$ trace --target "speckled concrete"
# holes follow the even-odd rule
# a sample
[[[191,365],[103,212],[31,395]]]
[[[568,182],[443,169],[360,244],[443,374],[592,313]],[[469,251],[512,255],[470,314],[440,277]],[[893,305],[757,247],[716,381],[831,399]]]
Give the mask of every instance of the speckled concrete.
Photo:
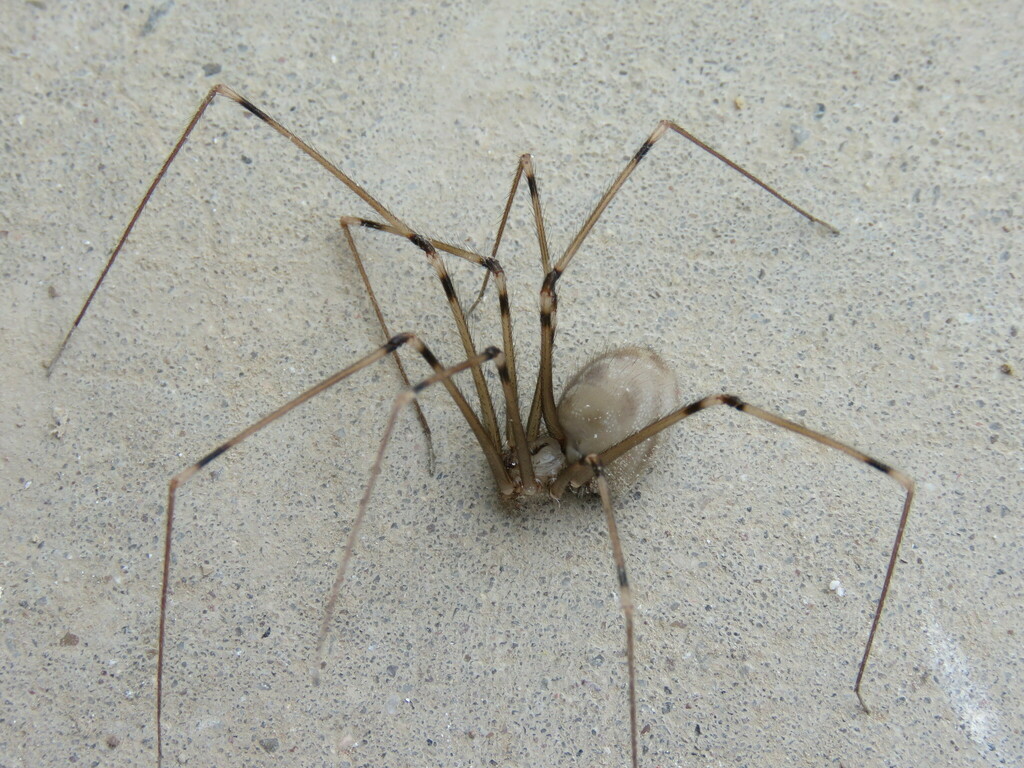
[[[558,252],[659,118],[674,118],[843,231],[826,237],[722,166],[667,137],[603,217],[562,283],[557,382],[588,358],[623,342],[656,346],[679,372],[685,399],[725,390],[857,446],[913,475],[920,490],[864,691],[873,713],[861,713],[851,688],[901,502],[898,486],[860,464],[732,412],[708,412],[673,430],[649,474],[616,502],[637,604],[642,766],[964,766],[1021,765],[1022,387],[1021,112],[1024,38],[1018,3],[651,5],[627,12],[602,1],[572,13],[558,4],[348,4],[342,9],[262,3],[232,13],[172,3],[3,3],[2,118],[3,371],[0,482],[0,766],[154,765],[154,652],[166,480],[239,429],[380,341],[334,218],[365,209],[276,135],[232,105],[216,103],[168,178],[51,378],[43,372],[142,192],[200,98],[215,81],[229,83],[312,142],[420,231],[487,252],[519,152],[534,152],[553,250]],[[194,478],[181,495],[172,577],[165,713],[166,765],[624,766],[629,763],[624,644],[608,538],[597,506],[587,499],[509,509],[500,504],[471,436],[440,392],[424,397],[438,456],[432,477],[414,420],[401,422],[332,633],[322,685],[311,685],[312,650],[339,543],[352,517],[397,380],[382,365],[262,433]],[[438,285],[415,253],[386,237],[361,237],[394,329],[421,331],[446,361],[457,358]],[[520,204],[500,257],[509,275],[524,378],[533,375],[540,266],[526,207]],[[480,339],[495,343],[491,294],[476,316]],[[479,275],[458,267],[455,284],[469,297]]]

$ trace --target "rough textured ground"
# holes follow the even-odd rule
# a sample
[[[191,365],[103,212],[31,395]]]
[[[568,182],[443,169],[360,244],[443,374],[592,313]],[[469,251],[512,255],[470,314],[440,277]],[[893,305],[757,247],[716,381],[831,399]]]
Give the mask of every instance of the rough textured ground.
[[[643,766],[1021,765],[1022,409],[1021,99],[1024,40],[1018,3],[646,4],[628,11],[603,0],[573,12],[556,3],[494,4],[253,4],[239,12],[186,4],[4,3],[0,174],[3,360],[0,391],[0,766],[154,764],[154,662],[166,479],[242,427],[379,343],[379,333],[334,218],[366,209],[280,138],[230,103],[215,103],[161,189],[52,376],[43,371],[154,171],[209,86],[226,81],[308,139],[419,230],[487,253],[519,152],[534,152],[553,252],[560,253],[601,193],[660,118],[675,119],[843,231],[828,238],[724,167],[671,137],[660,143],[601,221],[562,282],[556,382],[589,357],[625,342],[657,347],[679,372],[685,399],[726,390],[859,447],[913,475],[920,491],[864,692],[874,711],[861,713],[851,688],[901,502],[898,486],[860,464],[732,412],[708,412],[673,430],[648,475],[616,503],[637,604]],[[432,476],[414,420],[401,422],[333,631],[323,685],[312,687],[309,671],[325,594],[398,381],[381,365],[224,456],[185,487],[174,546],[165,710],[167,765],[623,766],[629,762],[624,652],[611,552],[598,506],[588,499],[510,509],[500,504],[471,436],[440,392],[424,396],[438,457]],[[361,240],[394,329],[420,331],[446,360],[458,359],[440,289],[414,248],[364,233]],[[511,285],[523,379],[534,373],[540,269],[528,208],[520,201],[500,256]],[[475,315],[482,343],[496,343],[492,291]],[[474,270],[454,269],[464,298],[480,285]]]

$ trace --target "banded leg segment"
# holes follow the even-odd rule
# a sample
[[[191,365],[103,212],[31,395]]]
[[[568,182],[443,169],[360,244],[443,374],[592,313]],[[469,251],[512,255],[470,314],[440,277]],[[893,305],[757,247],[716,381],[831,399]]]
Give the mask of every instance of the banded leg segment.
[[[339,223],[344,230],[357,226],[398,235],[406,238],[423,252],[441,283],[467,357],[474,357],[477,353],[467,321],[453,283],[439,251],[447,252],[484,267],[494,274],[501,289],[499,296],[502,306],[504,343],[511,343],[511,324],[508,307],[507,289],[502,268],[495,260],[486,258],[467,250],[438,241],[429,239],[415,233],[408,234],[400,227],[357,217],[342,217]],[[483,422],[493,442],[500,447],[502,443],[492,400],[480,367],[476,365],[471,371],[480,403]]]
[[[517,453],[523,484],[528,486],[535,484],[532,461],[528,461],[530,440],[526,439],[519,413],[518,394],[510,304],[505,273],[497,259],[484,257],[474,252],[440,241],[431,239],[427,242],[434,250],[447,253],[486,269],[489,277],[493,274],[497,291],[504,349],[505,369],[508,373],[508,380],[502,380],[506,402],[506,425],[505,440]],[[442,261],[438,258],[441,280],[463,339],[467,354],[473,355],[472,341],[449,275]],[[398,235],[403,234],[392,226],[358,217],[341,217],[340,223],[354,252],[355,247],[350,233],[351,227],[357,226]],[[360,266],[369,293],[374,294],[368,278]],[[501,435],[495,435],[496,444],[502,446]],[[474,375],[482,376],[478,367],[474,371]],[[487,408],[483,408],[486,423]],[[382,315],[378,312],[378,316],[383,324]]]
[[[856,678],[854,690],[864,711],[870,712],[860,690],[868,661],[894,573],[915,491],[914,481],[902,472],[877,460],[854,448],[813,430],[747,403],[734,395],[718,394],[707,397],[683,407],[652,423],[599,455],[600,462],[606,465],[636,446],[677,422],[713,406],[725,405],[839,451],[887,475],[902,486],[906,494],[889,558],[881,592],[878,599]],[[583,460],[564,469],[552,484],[550,494],[556,498],[560,497],[568,486],[578,487],[590,481],[596,474],[592,465]]]
[[[590,467],[596,478],[608,529],[616,568],[620,599],[620,606],[623,613],[625,623],[631,739],[631,768],[639,768],[638,726],[636,690],[634,608],[631,589],[629,585],[624,556],[612,506],[609,488],[600,457],[593,454],[584,458],[583,462]]]
[[[519,161],[499,224],[491,254],[491,259],[496,259],[515,198],[522,178],[526,177],[537,236],[543,274],[550,272],[550,254],[543,217],[538,186],[531,155],[527,153],[520,156]],[[526,432],[528,441],[531,446],[537,438],[540,430],[541,404],[540,376],[535,384]],[[510,335],[504,342],[512,378],[513,388],[518,392],[513,348]],[[483,297],[489,282],[489,275],[487,275],[473,304],[467,314],[472,314]],[[507,431],[511,434],[513,427],[509,422]]]
[[[398,334],[375,351],[349,366],[325,379],[223,443],[191,466],[174,476],[169,482],[164,544],[158,639],[156,693],[157,701],[156,714],[158,765],[162,755],[162,700],[167,610],[170,588],[170,568],[177,490],[203,468],[225,453],[268,425],[352,375],[391,354],[406,344],[414,348],[427,362],[436,373],[427,382],[441,382],[451,395],[477,439],[491,468],[500,492],[505,496],[513,494],[514,485],[504,466],[499,449],[491,443],[484,427],[451,378],[454,374],[467,368],[477,367],[501,354],[493,348],[451,368],[445,369],[423,342],[413,334]]]
[[[99,289],[122,249],[128,237],[156,189],[215,96],[218,92],[218,86],[210,90],[206,95],[150,184],[117,242],[95,283],[54,355],[47,366],[47,376],[49,376],[68,344],[72,335],[83,319]]]
[[[519,390],[511,325],[510,308],[503,271],[497,260],[497,254],[502,242],[512,207],[522,179],[526,178],[537,235],[543,273],[547,274],[550,270],[550,254],[541,205],[539,190],[531,154],[523,154],[519,159],[495,237],[490,260],[479,255],[436,240],[429,241],[434,248],[451,254],[488,268],[488,272],[475,300],[466,314],[471,315],[481,300],[493,274],[497,286],[504,347],[513,390],[518,394]],[[537,380],[526,430],[527,441],[530,445],[538,437],[541,413],[540,377]],[[356,225],[400,235],[405,234],[392,226],[354,217],[344,217],[341,224],[344,229]],[[510,419],[506,423],[506,435],[513,444],[515,428]]]
[[[676,133],[719,160],[751,181],[811,222],[821,225],[833,234],[839,234],[836,228],[806,211],[741,166],[723,155],[675,123],[662,120],[633,156],[600,199],[555,266],[548,272],[541,290],[541,342],[540,383],[543,413],[550,433],[564,445],[564,432],[558,420],[552,385],[552,361],[557,309],[556,284],[607,207],[639,164],[644,159],[655,143],[670,131]]]
[[[492,255],[495,256],[501,242],[514,199],[522,177],[526,177],[538,240],[542,269],[545,275],[550,272],[550,260],[549,249],[543,217],[539,191],[531,155],[523,154],[520,159],[498,229]],[[539,372],[535,385],[526,430],[527,438],[531,446],[539,435],[542,410],[541,405],[542,377]]]
[[[219,95],[238,104],[267,124],[291,142],[347,187],[390,224],[410,236],[414,233],[399,219],[384,206],[315,149],[225,84],[218,84],[211,88],[204,98],[174,145],[150,184],[117,242],[100,274],[53,357],[47,367],[48,376],[63,353],[72,335],[83,319],[104,280],[122,250],[124,245],[154,193],[215,97]]]
[[[521,178],[526,177],[537,235],[543,273],[550,271],[550,260],[548,244],[541,207],[540,197],[531,154],[522,154],[520,158],[497,231],[494,245],[492,249],[492,257],[496,257],[519,185]]]
[[[341,556],[335,578],[326,601],[324,613],[316,644],[316,665],[313,671],[314,682],[319,683],[319,670],[325,666],[323,655],[329,630],[335,614],[338,600],[355,547],[359,532],[367,514],[370,499],[383,467],[383,460],[401,410],[416,399],[419,393],[428,387],[439,382],[451,391],[458,391],[450,380],[452,376],[468,368],[478,368],[487,361],[495,360],[504,378],[504,361],[501,351],[494,347],[489,347],[481,353],[456,365],[444,369],[434,358],[434,375],[405,390],[396,397],[378,447],[374,462]],[[511,482],[506,486],[499,485],[503,495],[511,495]],[[479,438],[484,429],[476,422],[475,432]],[[504,472],[501,456],[495,452],[498,466]],[[492,459],[491,452],[487,452],[489,461]]]
[[[342,228],[346,238],[351,254],[359,272],[376,317],[386,339],[392,338],[392,334],[389,329],[366,270],[349,228],[342,223]],[[427,443],[428,462],[429,472],[433,474],[435,458],[433,447],[432,433],[421,406],[417,400],[414,404],[417,419],[421,426]],[[411,385],[400,356],[396,351],[393,357],[401,379],[406,389]]]
[[[397,232],[407,238],[424,251],[442,279],[466,348],[467,357],[472,357],[475,353],[461,309],[454,298],[454,293],[436,251],[425,238],[417,234],[373,196],[314,148],[261,109],[226,85],[219,84],[210,89],[171,150],[130,219],[74,321],[47,367],[48,376],[61,356],[75,330],[81,322],[146,206],[195,128],[216,96],[221,96],[241,106],[289,141],[339,181],[371,208]],[[482,405],[483,418],[493,442],[500,445],[500,439],[489,393],[479,368],[474,368],[474,380]]]
[[[531,155],[527,153],[520,156],[518,164],[497,231],[491,257],[496,258],[521,178],[526,177],[538,241],[542,268],[545,275],[550,269],[550,260],[548,242],[542,212],[539,192]],[[538,377],[528,419],[526,433],[528,442],[531,446],[539,434],[540,410],[540,381]],[[506,348],[510,354],[510,369],[512,373],[513,388],[518,392],[517,382],[515,376],[515,368],[511,354],[512,348],[506,340]],[[486,288],[486,280],[480,291],[480,297]]]

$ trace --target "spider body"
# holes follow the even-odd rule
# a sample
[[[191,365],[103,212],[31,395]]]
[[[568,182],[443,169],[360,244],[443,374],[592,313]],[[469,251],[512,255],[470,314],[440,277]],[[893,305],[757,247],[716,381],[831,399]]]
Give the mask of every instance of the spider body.
[[[654,350],[638,347],[624,347],[604,353],[583,366],[567,383],[558,406],[558,418],[564,433],[562,444],[549,435],[543,436],[532,444],[534,474],[540,487],[548,491],[560,472],[570,465],[579,463],[590,455],[598,455],[638,432],[679,405],[679,389],[675,374]],[[650,460],[659,442],[659,435],[655,435],[618,458],[606,468],[607,477],[620,489],[631,485]],[[570,482],[572,489],[581,487],[593,494],[599,493],[596,483],[578,484]],[[506,461],[516,465],[512,451],[506,451]]]
[[[608,188],[556,263],[550,259],[537,184],[530,155],[521,155],[490,258],[418,234],[357,183],[291,131],[230,88],[219,84],[209,91],[148,188],[49,366],[52,371],[156,188],[215,96],[234,102],[286,138],[375,212],[379,220],[343,216],[340,223],[387,342],[362,358],[330,376],[235,435],[171,478],[168,487],[156,667],[156,737],[158,766],[163,756],[163,679],[175,507],[178,488],[227,451],[297,407],[384,358],[395,360],[407,387],[395,400],[362,496],[358,504],[325,605],[317,643],[318,667],[325,666],[323,652],[345,578],[400,411],[409,405],[415,407],[429,441],[429,429],[416,401],[421,390],[437,384],[445,388],[479,443],[502,498],[562,496],[567,488],[599,492],[614,559],[624,624],[629,691],[631,766],[639,768],[641,730],[638,719],[634,646],[634,608],[606,474],[624,485],[632,482],[650,458],[661,431],[708,408],[724,405],[840,452],[894,479],[906,493],[884,580],[853,688],[866,711],[860,688],[897,559],[915,485],[905,474],[839,441],[721,392],[681,406],[675,375],[654,351],[629,346],[597,356],[568,381],[559,404],[555,404],[552,370],[557,308],[557,284],[606,208],[655,143],[668,134],[678,135],[715,157],[812,222],[835,233],[834,228],[800,208],[759,179],[673,122],[660,122]],[[421,251],[440,281],[465,353],[463,361],[444,366],[414,333],[390,334],[352,236],[354,226],[399,236]],[[545,278],[540,293],[540,364],[531,406],[526,418],[521,417],[509,304],[503,271],[496,256],[519,183],[526,177]],[[463,259],[483,269],[496,282],[503,346],[478,350],[441,253]],[[424,359],[434,373],[413,386],[395,352],[409,348]],[[503,431],[483,374],[486,366],[496,367],[500,377],[505,414]],[[464,370],[472,376],[479,406],[473,408],[452,379]]]

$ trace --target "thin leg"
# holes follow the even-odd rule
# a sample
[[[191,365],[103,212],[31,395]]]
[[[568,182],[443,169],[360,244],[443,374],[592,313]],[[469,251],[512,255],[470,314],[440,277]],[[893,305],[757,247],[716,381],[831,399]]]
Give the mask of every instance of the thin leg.
[[[118,241],[99,277],[48,367],[48,375],[62,354],[74,331],[78,326],[155,190],[211,103],[218,94],[236,103],[279,133],[343,184],[387,222],[392,228],[422,250],[441,279],[468,358],[475,356],[476,351],[460,305],[439,255],[430,241],[415,232],[358,184],[314,148],[266,113],[226,85],[218,84],[209,91],[194,114],[151,183]],[[481,370],[479,366],[472,368],[474,382],[481,405],[483,420],[493,444],[501,445],[492,401]]]
[[[204,98],[150,184],[115,246],[102,271],[48,367],[48,374],[61,356],[75,330],[82,320],[106,276],[112,267],[134,227],[158,186],[211,103],[218,94],[239,104],[281,133],[343,183],[380,215],[395,226],[402,227],[411,234],[407,227],[383,206],[346,175],[315,150],[227,86],[219,84],[211,88]]]
[[[491,255],[492,260],[496,260],[497,255],[521,178],[526,177],[529,191],[540,253],[542,270],[547,275],[550,271],[550,255],[542,211],[539,190],[531,156],[529,153],[521,155],[498,227]],[[527,440],[531,446],[540,433],[541,406],[541,377],[537,379],[526,430]],[[515,373],[514,349],[510,332],[503,341],[508,358],[513,388],[518,394],[518,386]],[[481,300],[488,285],[490,273],[485,278],[477,297],[467,314],[471,315]],[[503,329],[507,314],[503,303]],[[507,433],[511,433],[513,428],[510,422]],[[499,284],[499,296],[502,289]]]
[[[441,241],[429,240],[429,244],[434,250],[448,253],[485,268],[494,277],[497,288],[504,349],[505,368],[508,372],[507,386],[505,390],[506,406],[506,440],[517,453],[521,479],[524,486],[531,486],[536,483],[529,451],[531,440],[527,440],[518,412],[518,393],[514,357],[514,345],[509,298],[504,270],[495,258],[486,258],[475,253]],[[397,235],[403,234],[392,226],[358,217],[345,216],[340,219],[340,224],[353,248],[354,244],[350,231],[351,227],[356,226]],[[454,288],[442,261],[438,260],[443,271],[441,282],[450,298],[454,294]],[[369,294],[373,295],[373,290],[360,265]],[[500,434],[496,442],[501,447]]]
[[[608,464],[635,446],[681,420],[712,406],[725,405],[839,451],[889,476],[905,489],[906,495],[892,547],[885,576],[856,678],[854,690],[864,711],[870,712],[860,690],[862,681],[893,576],[915,490],[914,482],[905,474],[845,444],[745,402],[733,395],[717,394],[687,405],[660,419],[600,454],[599,459],[602,464]],[[583,460],[563,470],[553,483],[550,490],[552,496],[559,498],[568,486],[579,487],[595,476],[594,468]]]
[[[234,92],[221,85],[224,94],[241,105],[289,140],[347,186],[389,223],[396,231],[422,250],[441,281],[460,335],[467,357],[475,357],[476,350],[462,309],[443,262],[431,242],[411,229],[356,183],[305,142],[268,115]],[[476,366],[471,369],[477,393],[481,403],[483,421],[493,442],[500,446],[500,439],[492,401],[480,367]]]
[[[208,92],[154,178],[121,235],[99,276],[71,326],[66,333],[58,349],[47,366],[47,376],[49,376],[70,340],[71,336],[82,320],[137,221],[157,187],[216,94],[218,89],[214,88]]]
[[[503,270],[497,261],[485,258],[473,252],[416,234],[408,235],[403,228],[358,217],[345,216],[339,219],[340,226],[347,231],[352,225],[403,236],[424,252],[442,286],[467,357],[474,357],[476,351],[464,312],[449,274],[439,251],[450,253],[487,269],[494,274],[500,288],[499,299],[502,305],[503,343],[512,344],[511,323],[508,306],[507,291]],[[483,421],[492,440],[499,447],[502,443],[501,434],[498,428],[492,400],[480,367],[475,367],[471,370],[481,406]]]
[[[538,239],[543,273],[546,274],[550,269],[550,261],[548,245],[541,207],[539,191],[533,166],[533,157],[529,154],[522,154],[520,159],[499,225],[492,251],[492,257],[496,257],[519,184],[521,178],[526,176]]]
[[[352,365],[332,375],[223,443],[194,464],[176,475],[169,481],[158,638],[156,693],[157,701],[156,715],[158,766],[162,757],[162,704],[163,672],[172,539],[177,489],[218,457],[294,409],[375,362],[395,352],[399,347],[408,344],[418,351],[436,372],[431,378],[400,395],[396,402],[406,402],[429,383],[441,382],[449,392],[475,435],[490,465],[500,491],[505,495],[513,493],[513,485],[504,466],[499,450],[491,443],[484,427],[451,379],[452,375],[468,368],[477,367],[501,354],[493,347],[458,365],[445,369],[418,337],[409,333],[396,335],[384,345]],[[328,626],[354,542],[354,536],[365,514],[365,505],[368,501],[368,489],[348,541],[336,581],[325,611],[324,627]],[[390,435],[398,409],[393,409],[386,435]],[[322,646],[325,632],[318,639],[318,653]],[[374,479],[380,467],[375,465]]]
[[[324,611],[324,618],[316,638],[316,665],[313,669],[313,682],[319,684],[319,672],[327,665],[324,661],[324,649],[331,626],[341,590],[362,524],[366,517],[378,478],[384,465],[384,457],[400,412],[424,390],[432,384],[441,383],[450,391],[459,391],[450,379],[456,374],[469,368],[480,368],[487,360],[494,359],[503,379],[507,377],[504,355],[497,347],[487,347],[483,352],[450,368],[444,369],[434,357],[433,361],[434,375],[399,393],[392,406],[368,480],[346,540]],[[474,417],[470,424],[478,440],[482,439],[483,429]],[[511,485],[509,481],[505,487],[500,484],[503,496],[511,496]],[[501,456],[496,454],[497,461],[504,473]],[[493,458],[487,453],[488,460]]]
[[[374,311],[383,332],[385,339],[390,339],[393,335],[390,331],[378,302],[376,296],[349,228],[343,224],[342,226],[351,254],[359,272]],[[414,403],[416,415],[424,434],[427,443],[428,463],[428,473],[433,475],[435,459],[431,430],[419,402]],[[403,383],[407,389],[411,385],[400,356],[396,351],[393,357]]]
[[[523,154],[519,160],[497,231],[489,262],[479,255],[433,240],[429,241],[435,248],[488,267],[489,271],[473,304],[467,312],[467,317],[472,314],[481,300],[493,273],[498,290],[503,336],[503,346],[507,359],[514,391],[518,394],[514,347],[511,329],[510,312],[503,272],[497,262],[497,255],[521,179],[526,177],[538,240],[542,269],[545,275],[550,271],[550,257],[538,186],[531,155]],[[532,444],[539,434],[541,411],[540,383],[538,378],[526,430],[528,443]],[[342,221],[342,226],[355,225],[401,234],[401,232],[385,225],[353,217],[345,217]],[[510,421],[506,426],[506,435],[511,437],[514,428]],[[491,263],[498,269],[490,268]]]
[[[557,310],[556,284],[608,205],[655,143],[669,131],[675,132],[721,161],[762,188],[805,218],[825,228],[833,234],[838,234],[838,230],[795,204],[773,188],[681,127],[669,121],[661,121],[601,198],[553,269],[548,272],[541,290],[541,354],[539,384],[541,391],[543,414],[550,434],[564,444],[564,432],[559,422],[553,393],[552,359]]]
[[[492,258],[496,258],[504,233],[521,177],[526,176],[530,196],[541,259],[542,269],[545,274],[550,270],[550,261],[548,244],[541,206],[540,197],[531,155],[527,153],[520,156],[519,162],[499,225],[492,250]],[[539,433],[540,411],[540,394],[538,382],[529,414],[526,434],[530,445],[537,439]],[[510,369],[513,375],[513,387],[517,393],[518,388],[515,376],[515,367],[511,355],[512,347],[505,341],[506,348],[510,355]],[[486,288],[486,280],[480,291],[480,297]]]
[[[629,683],[629,696],[632,768],[639,768],[638,727],[636,692],[634,609],[631,591],[628,581],[624,556],[611,502],[609,490],[600,457],[592,454],[584,458],[584,462],[592,469],[597,481],[610,538],[616,567],[620,598],[620,605],[625,619],[627,660]]]
[[[535,175],[530,154],[523,154],[520,158],[506,202],[496,235],[491,254],[492,258],[496,258],[514,199],[518,189],[520,179],[526,175],[531,196],[531,200],[538,237],[541,256],[542,269],[545,274],[550,270],[550,257]],[[484,282],[473,304],[467,314],[471,315],[481,300],[488,284],[489,276],[485,276]]]
[[[550,257],[539,192],[531,154],[523,154],[520,159],[499,225],[492,251],[492,258],[496,257],[521,178],[526,176],[538,240],[542,269],[545,275],[550,272]],[[539,435],[541,412],[541,377],[538,376],[529,415],[526,432],[528,441],[532,445]],[[477,298],[477,303],[486,289],[486,279]],[[514,375],[514,364],[510,366],[513,373],[513,384],[518,392]],[[512,349],[506,340],[506,349]]]
[[[520,158],[499,224],[491,256],[496,258],[504,233],[508,218],[522,177],[526,177],[531,201],[540,252],[542,269],[545,275],[550,271],[550,258],[538,187],[532,161],[532,156],[524,153]],[[539,435],[541,412],[541,382],[538,376],[530,410],[526,432],[528,441],[532,445]],[[487,275],[475,300],[467,314],[471,315],[481,300],[489,282],[489,275]],[[513,385],[518,393],[512,348],[506,339],[505,346],[509,354],[510,368],[513,374]]]
[[[511,208],[521,177],[526,176],[538,239],[542,269],[545,275],[550,272],[550,255],[542,211],[539,190],[533,166],[531,155],[524,153],[521,157],[498,229],[492,255],[495,256],[501,241]],[[539,435],[541,415],[541,379],[539,375],[535,387],[527,424],[527,438],[532,445]]]

